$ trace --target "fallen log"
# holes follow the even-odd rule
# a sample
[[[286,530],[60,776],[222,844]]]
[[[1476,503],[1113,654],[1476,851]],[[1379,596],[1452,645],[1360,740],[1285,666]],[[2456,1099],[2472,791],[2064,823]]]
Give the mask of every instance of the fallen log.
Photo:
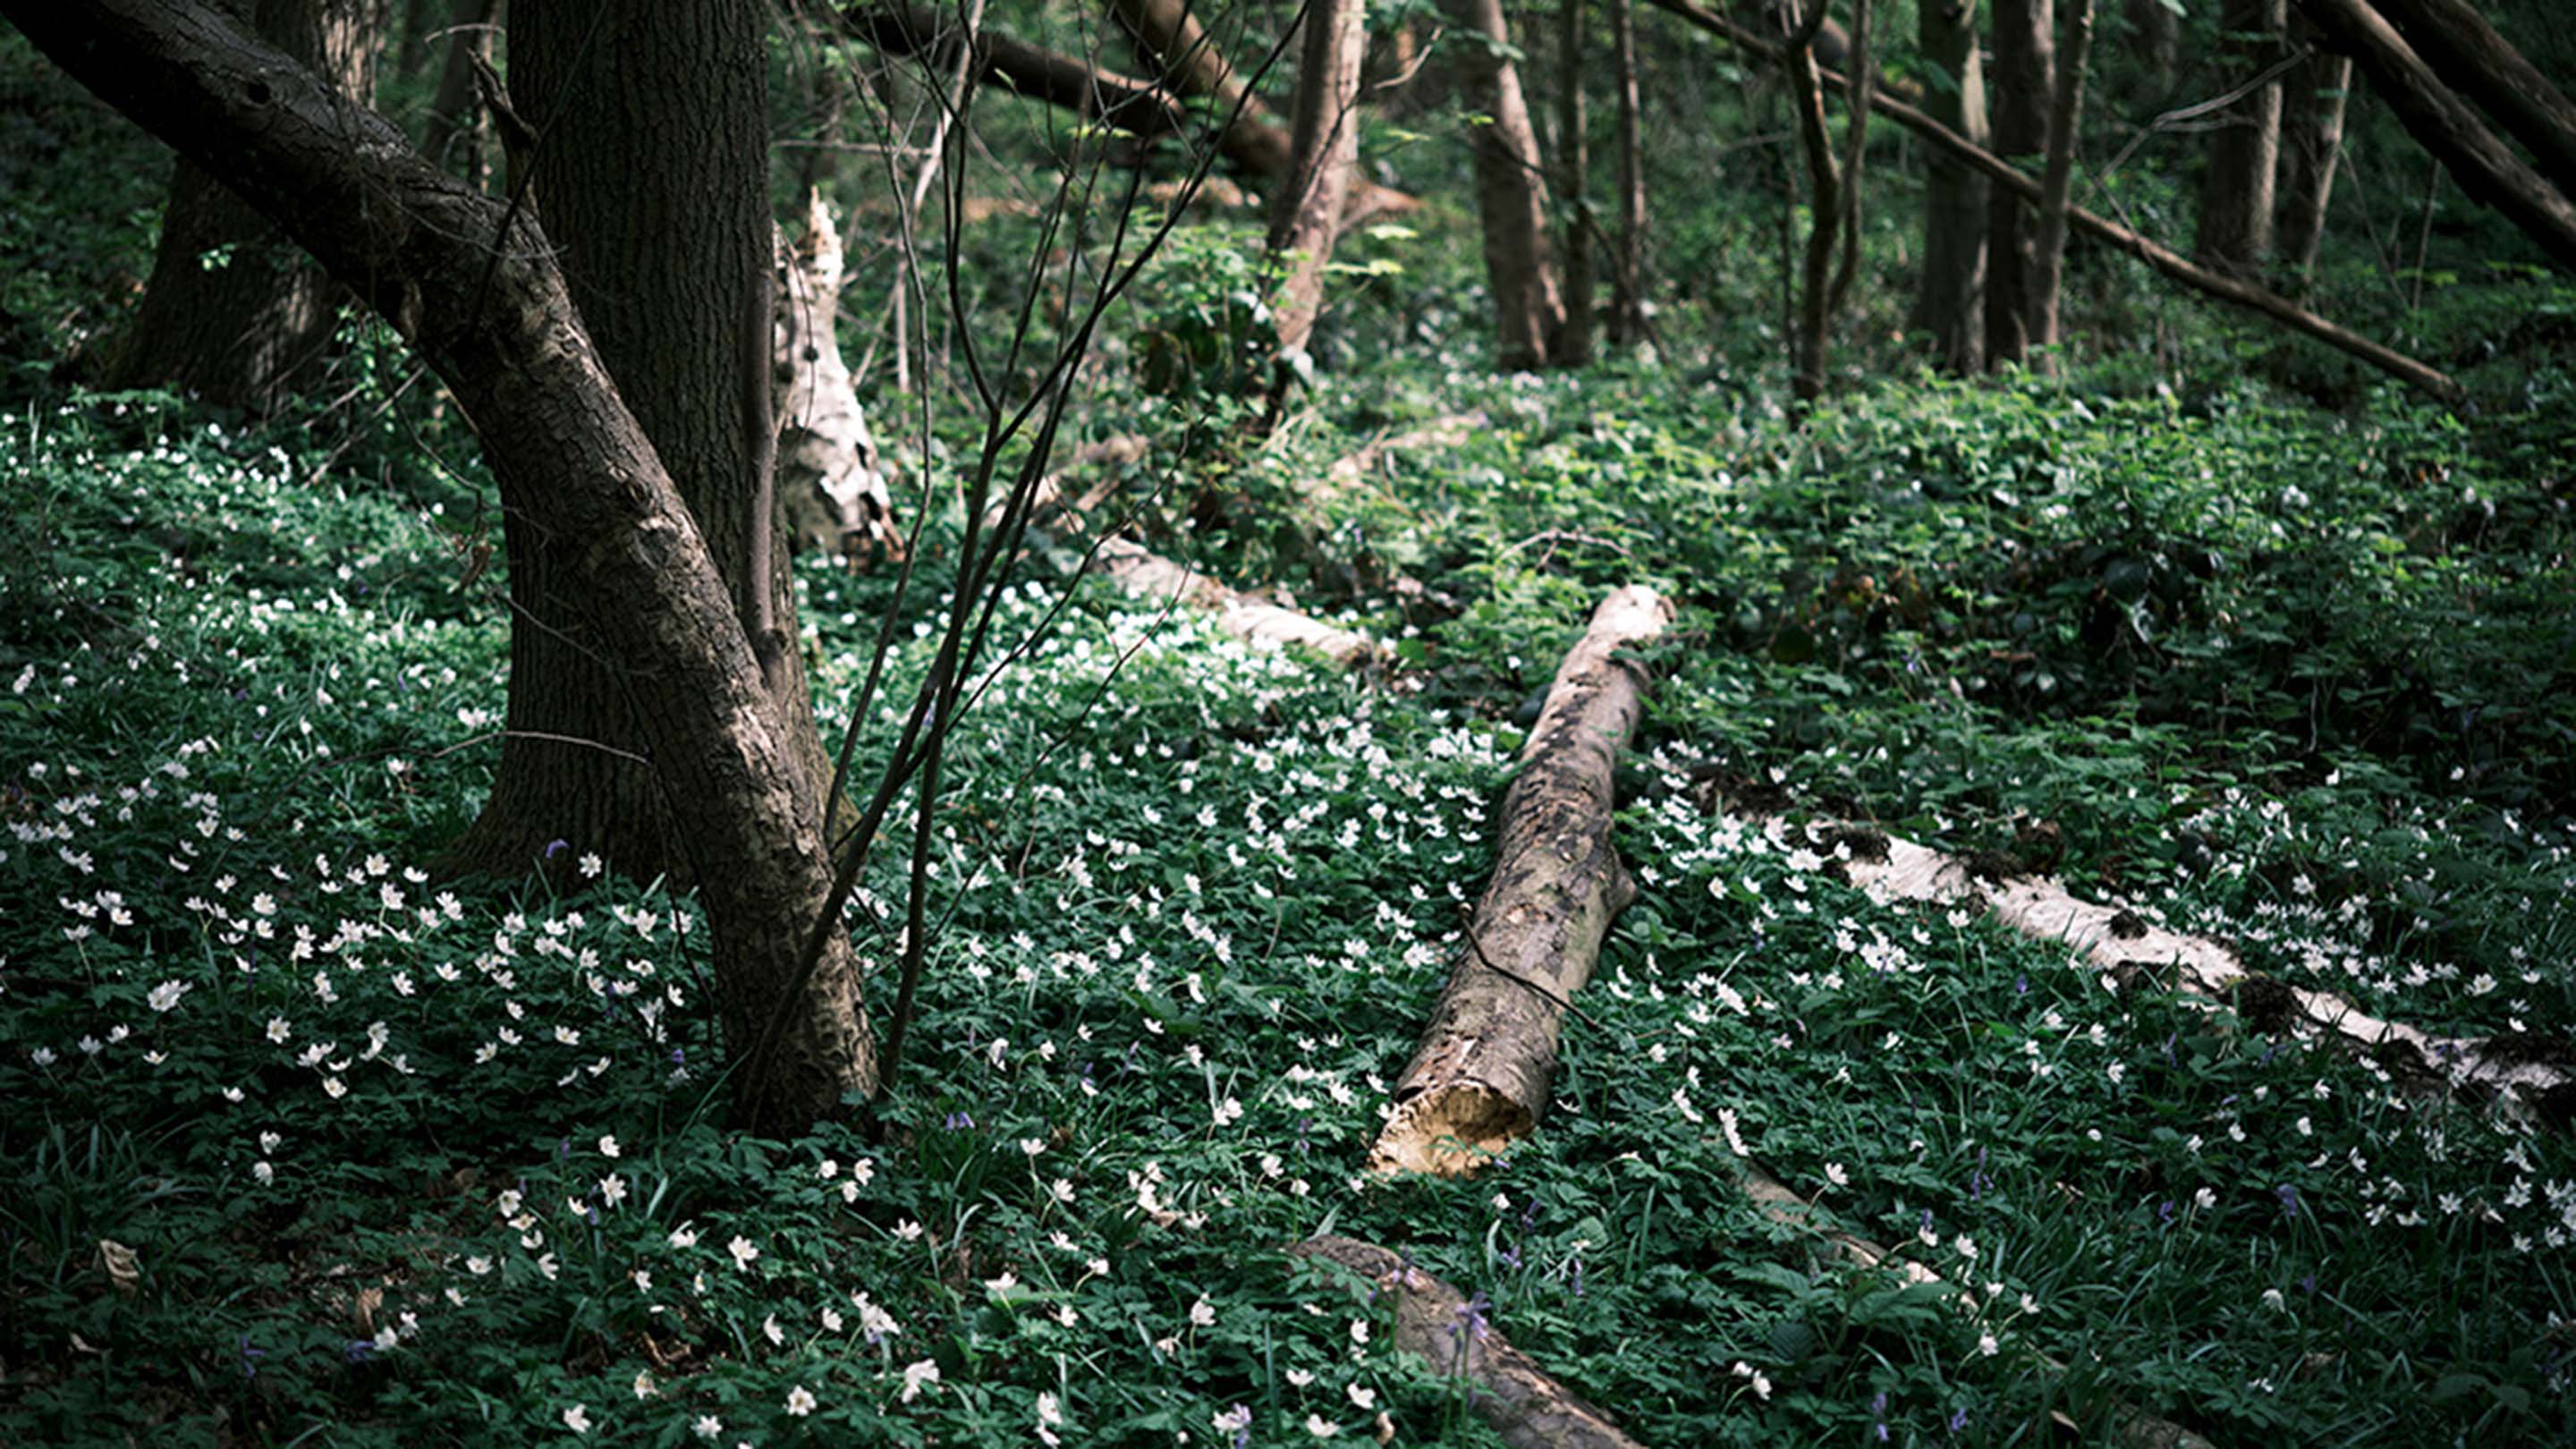
[[[1102,539],[1092,554],[1092,569],[1107,576],[1134,599],[1158,606],[1182,602],[1214,614],[1218,629],[1248,641],[1307,648],[1349,668],[1374,659],[1377,645],[1368,635],[1339,627],[1233,589],[1192,568],[1160,556],[1140,544],[1121,538]]]
[[[2538,166],[2562,192],[2576,194],[2576,105],[2486,20],[2472,0],[2375,0],[2374,7],[2397,27],[2442,80],[2486,111],[2529,148]]]
[[[1392,1347],[1427,1360],[1436,1372],[1466,1386],[1468,1405],[1513,1449],[1642,1449],[1595,1408],[1565,1389],[1489,1325],[1480,1306],[1446,1282],[1406,1263],[1395,1252],[1347,1238],[1325,1235],[1291,1247],[1291,1256],[1334,1262],[1397,1296]]]
[[[1316,495],[1326,498],[1342,496],[1378,470],[1389,459],[1400,454],[1428,449],[1454,449],[1487,425],[1486,413],[1478,412],[1443,416],[1400,434],[1382,435],[1330,464]]]
[[[1644,713],[1644,670],[1618,652],[1657,637],[1673,619],[1672,606],[1649,588],[1628,585],[1607,597],[1558,671],[1502,808],[1494,873],[1469,924],[1466,943],[1412,1060],[1395,1086],[1392,1111],[1371,1153],[1371,1170],[1461,1175],[1528,1134],[1547,1102],[1569,998],[1589,979],[1611,919],[1633,899],[1636,888],[1610,842],[1614,765]]]
[[[2262,315],[2284,327],[2321,342],[2423,390],[2454,409],[2466,405],[2466,391],[2454,378],[2430,365],[2349,330],[2265,288],[2212,271],[2130,229],[2083,208],[2068,207],[2067,225],[2130,255],[2159,272],[2218,299]],[[1913,130],[2036,208],[2043,200],[2043,183],[1883,90],[1872,95],[1874,110]],[[1649,0],[1653,4],[1700,29],[1729,41],[1756,59],[1776,61],[1777,51],[1768,39],[1688,0]],[[1826,70],[1822,78],[1838,88],[1847,84],[1841,76]]]
[[[843,245],[819,191],[809,194],[805,237],[794,245],[779,235],[773,325],[774,413],[779,431],[775,468],[777,486],[797,548],[833,547],[855,561],[870,555],[900,561],[905,549],[876,445],[837,341],[836,322],[843,267]]]

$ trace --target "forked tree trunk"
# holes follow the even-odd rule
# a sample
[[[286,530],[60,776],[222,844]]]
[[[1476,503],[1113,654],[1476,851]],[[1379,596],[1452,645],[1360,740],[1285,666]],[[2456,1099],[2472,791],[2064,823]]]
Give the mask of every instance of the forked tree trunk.
[[[566,292],[554,240],[528,215],[466,188],[422,157],[393,123],[332,93],[305,67],[196,0],[0,0],[0,13],[84,85],[236,188],[379,312],[437,373],[474,424],[498,483],[503,509],[562,564],[556,575],[584,642],[629,668],[634,716],[674,813],[710,859],[723,862],[699,886],[712,928],[715,993],[729,1043],[739,1051],[767,1008],[791,991],[807,931],[822,919],[832,886],[813,782],[789,745],[725,579],[643,427],[623,402]],[[788,1131],[837,1112],[845,1093],[873,1087],[873,1056],[847,940],[833,931],[771,1072],[748,1094],[761,1124]],[[758,75],[756,32],[729,71]]]
[[[2441,79],[2475,103],[2531,151],[2539,171],[2563,192],[2576,196],[2576,103],[2501,35],[2470,0],[2375,0],[2376,8],[2392,22]],[[2563,23],[2565,12],[2551,6],[2551,21]]]
[[[255,211],[202,171],[183,160],[174,172],[151,277],[135,318],[117,341],[103,383],[120,389],[165,386],[258,414],[274,410],[308,385],[324,360],[337,325],[338,293],[324,273]],[[259,34],[363,104],[371,100],[383,12],[381,0],[226,0],[226,14],[254,22]]]
[[[1325,281],[1337,231],[1357,165],[1360,93],[1367,38],[1364,0],[1315,0],[1306,17],[1289,168],[1273,200],[1269,250],[1285,258],[1288,269],[1275,319],[1282,352],[1302,352],[1322,306]]]
[[[1618,214],[1617,247],[1613,270],[1616,293],[1609,331],[1614,345],[1632,346],[1644,336],[1644,257],[1647,216],[1642,160],[1640,87],[1632,0],[1608,0],[1614,51],[1616,106]]]
[[[1496,316],[1498,364],[1508,371],[1549,366],[1565,314],[1548,237],[1546,187],[1536,139],[1516,68],[1509,59],[1511,40],[1501,0],[1447,0],[1452,21],[1471,37],[1461,45],[1459,64],[1463,108],[1485,120],[1472,126],[1470,145],[1475,170],[1484,259]]]
[[[2283,92],[2277,79],[2257,86],[2225,111],[2217,128],[2211,132],[2199,196],[2195,254],[2203,264],[2232,277],[2251,278],[2259,275],[2271,251]],[[2224,84],[2233,87],[2252,81],[2279,60],[2286,23],[2286,0],[2229,0],[2221,15]]]
[[[2078,145],[2095,17],[2095,0],[2069,0],[2073,6],[2049,123],[2051,135],[2031,257],[2029,343],[2038,350],[2038,368],[2052,375],[2060,370],[2062,270],[2067,237],[2075,153]]]
[[[2055,76],[2054,0],[1989,0],[1993,10],[1992,151],[2027,170],[2044,158],[2049,146],[2050,103]],[[1988,281],[1985,303],[1986,365],[1995,369],[2023,362],[2035,308],[2027,274],[2032,264],[2032,235],[2019,197],[1998,189],[1989,198]]]
[[[1587,0],[1559,0],[1559,24],[1557,145],[1564,217],[1562,229],[1565,321],[1559,333],[1553,361],[1559,366],[1580,367],[1591,358],[1594,275],[1589,202],[1589,168],[1583,58]]]
[[[1980,370],[1984,351],[1984,298],[1987,276],[1988,187],[1980,174],[1945,154],[1933,153],[1926,159],[1925,242],[1921,279],[1911,324],[1931,337],[1937,364],[1956,374]],[[1934,120],[1982,149],[1988,142],[1987,106],[1975,22],[1976,0],[1919,0],[1919,37],[1923,59],[1948,78],[1927,88],[1925,108]]]
[[[2275,267],[2293,292],[2304,288],[2317,262],[2341,152],[2342,134],[2353,69],[2351,57],[2318,52],[2299,65],[2288,77],[2284,111],[2281,184],[2275,242]]]

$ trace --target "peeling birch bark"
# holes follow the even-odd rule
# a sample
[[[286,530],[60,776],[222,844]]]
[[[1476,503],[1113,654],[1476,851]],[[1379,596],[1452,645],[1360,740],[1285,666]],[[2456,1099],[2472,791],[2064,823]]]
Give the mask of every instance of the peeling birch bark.
[[[778,421],[777,486],[798,548],[833,547],[854,558],[874,553],[887,560],[901,560],[906,540],[897,526],[877,447],[838,344],[835,327],[844,262],[838,230],[818,191],[809,194],[805,238],[792,246],[779,235],[773,345],[775,414]]]
[[[2337,994],[2290,985],[2248,970],[2234,953],[2213,940],[2158,928],[2125,908],[2082,901],[2052,878],[2022,878],[1979,884],[1964,863],[1911,841],[1874,835],[1841,862],[1850,882],[1879,901],[1973,902],[2025,936],[2065,942],[2083,959],[2123,984],[2142,972],[2195,998],[2228,1004],[2266,1030],[2283,1029],[2300,1038],[2335,1041],[2383,1060],[2394,1051],[2415,1074],[2440,1082],[2454,1093],[2491,1093],[2521,1109],[2556,1101],[2555,1115],[2564,1116],[2576,1078],[2563,1064],[2503,1058],[2487,1043],[2435,1034],[2404,1023],[2377,1018]]]
[[[1133,598],[1156,607],[1179,601],[1214,614],[1218,629],[1247,641],[1291,645],[1310,649],[1345,667],[1355,667],[1375,657],[1376,644],[1369,636],[1336,626],[1230,588],[1195,569],[1165,558],[1132,541],[1115,538],[1102,541],[1093,556],[1092,568],[1108,577]]]
[[[1429,1361],[1435,1371],[1469,1385],[1468,1404],[1513,1449],[1642,1449],[1598,1410],[1571,1393],[1488,1325],[1481,1310],[1447,1282],[1408,1265],[1393,1251],[1338,1236],[1324,1236],[1295,1245],[1290,1255],[1333,1262],[1398,1295],[1392,1346]]]
[[[1610,840],[1614,766],[1644,713],[1644,672],[1617,652],[1659,636],[1673,618],[1673,606],[1645,587],[1629,585],[1610,594],[1561,665],[1500,813],[1495,871],[1469,926],[1469,942],[1393,1095],[1394,1109],[1370,1155],[1371,1170],[1463,1175],[1529,1133],[1547,1102],[1569,999],[1590,977],[1610,921],[1637,893]]]

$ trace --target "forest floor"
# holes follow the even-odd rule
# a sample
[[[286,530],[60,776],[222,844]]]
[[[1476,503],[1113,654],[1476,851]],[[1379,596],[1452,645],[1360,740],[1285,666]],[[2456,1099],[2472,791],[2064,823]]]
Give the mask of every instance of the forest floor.
[[[1873,900],[1799,826],[1857,820],[2221,939],[2257,969],[2427,1029],[2561,1062],[2576,1031],[2568,807],[2576,773],[2565,407],[2472,432],[2389,393],[2340,418],[2231,387],[2188,398],[2088,384],[1884,382],[1791,427],[1757,397],[1643,372],[1535,382],[1408,368],[1337,382],[1262,449],[1125,465],[1166,546],[1244,584],[1280,577],[1390,646],[1372,672],[1244,644],[1032,558],[1003,620],[1029,647],[995,678],[949,761],[923,1016],[879,1141],[843,1127],[772,1141],[728,1131],[695,906],[584,858],[560,883],[433,881],[423,868],[475,809],[503,707],[506,630],[493,579],[463,582],[491,499],[393,440],[336,462],[145,394],[29,407],[0,444],[15,524],[0,560],[0,1193],[0,1440],[16,1443],[1288,1443],[1338,1435],[1492,1443],[1453,1381],[1385,1347],[1393,1304],[1282,1249],[1324,1230],[1385,1244],[1478,1296],[1473,1311],[1645,1443],[1991,1442],[2108,1438],[2140,1411],[2228,1443],[2546,1441],[2576,1433],[2576,1164],[2563,1103],[2486,1102],[2094,966],[1957,904]],[[1640,884],[1568,1026],[1554,1103],[1533,1139],[1465,1181],[1373,1181],[1361,1165],[1489,867],[1493,816],[1537,691],[1604,591],[1650,582],[1682,606],[1621,791],[1616,842]],[[827,730],[839,729],[891,583],[805,561],[806,646]],[[1745,1197],[1754,1168],[1941,1280],[1849,1266]],[[1330,506],[1300,503],[1336,457],[1446,413],[1483,421],[1363,470]],[[923,666],[959,519],[931,517],[900,671]],[[892,957],[904,882],[889,864],[852,911],[863,953]]]

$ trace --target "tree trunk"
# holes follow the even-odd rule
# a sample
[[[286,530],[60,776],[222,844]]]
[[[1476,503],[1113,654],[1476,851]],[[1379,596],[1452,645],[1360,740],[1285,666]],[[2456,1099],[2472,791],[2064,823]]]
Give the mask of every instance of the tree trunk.
[[[1920,286],[1912,320],[1913,328],[1931,334],[1938,365],[1956,374],[1980,371],[1983,355],[1983,300],[1987,277],[1988,188],[1982,176],[1952,157],[1935,153],[1926,162],[1926,234]],[[1975,21],[1975,0],[1920,0],[1919,35],[1923,60],[1947,78],[1928,87],[1924,106],[1934,120],[1982,149],[1988,143],[1987,111]]]
[[[1288,271],[1274,321],[1283,354],[1302,352],[1321,308],[1326,274],[1344,205],[1357,167],[1360,83],[1367,42],[1364,0],[1315,0],[1306,17],[1289,168],[1273,200],[1269,250],[1285,258]]]
[[[2126,0],[2125,10],[2133,41],[2137,77],[2136,94],[2128,99],[2151,110],[2162,110],[2172,96],[2176,81],[2180,44],[2180,16],[2163,0]]]
[[[1843,179],[1836,161],[1824,108],[1821,77],[1814,50],[1814,30],[1799,22],[1787,49],[1784,62],[1806,163],[1810,204],[1810,230],[1804,249],[1792,391],[1801,402],[1813,402],[1824,393],[1830,309],[1830,276],[1844,198]],[[1820,17],[1829,0],[1806,0]]]
[[[2341,48],[2351,52],[2377,92],[2396,111],[2408,129],[2474,197],[2512,220],[2562,267],[2576,270],[2576,207],[2494,137],[2462,99],[2445,87],[2407,41],[2366,0],[2300,0],[2304,12]]]
[[[1649,589],[1631,585],[1609,594],[1559,669],[1500,811],[1495,869],[1468,928],[1468,941],[1410,1063],[1395,1086],[1393,1107],[1370,1156],[1373,1170],[1463,1175],[1528,1134],[1548,1101],[1562,1025],[1573,994],[1590,978],[1609,923],[1634,898],[1635,886],[1611,843],[1615,765],[1644,713],[1643,670],[1619,653],[1659,636],[1672,620],[1672,606]]]
[[[600,6],[528,5],[516,13],[510,40],[515,105],[545,139],[533,162],[533,195],[588,333],[694,517],[748,622],[761,598],[751,584],[757,543],[772,619],[793,617],[784,550],[769,547],[779,524],[759,474],[769,449],[770,286],[775,230],[767,206],[765,19],[760,0],[609,0]],[[507,730],[490,800],[447,861],[452,869],[524,872],[561,840],[638,879],[722,873],[726,861],[690,859],[687,837],[676,835],[631,703],[636,679],[585,643],[573,625],[583,609],[563,546],[505,518],[513,630]],[[757,637],[796,756],[819,768],[824,758],[796,650]]]
[[[2029,343],[2039,350],[2038,368],[2052,375],[2060,371],[2062,266],[2066,244],[2075,152],[2080,138],[2081,120],[2094,24],[2094,0],[2070,0],[2074,7],[2049,124],[2051,133],[2031,261]]]
[[[2049,148],[2050,101],[2054,82],[2054,0],[1991,0],[1993,52],[1992,149],[2001,158],[2026,168],[2043,157]],[[1986,365],[1997,368],[2023,362],[2034,305],[2026,275],[2031,265],[2031,239],[2019,197],[1998,189],[1989,197],[1988,286],[1985,301]]]
[[[2283,128],[2283,170],[2275,246],[2276,267],[2294,293],[2304,288],[2318,258],[2335,177],[2341,157],[2342,134],[2353,69],[2350,57],[2319,52],[2310,56],[2288,76]]]
[[[1472,37],[1462,44],[1459,64],[1463,109],[1488,120],[1472,127],[1471,139],[1486,268],[1496,314],[1499,365],[1507,371],[1549,366],[1565,316],[1547,233],[1547,195],[1536,139],[1515,66],[1509,61],[1510,35],[1500,0],[1447,0],[1452,22]]]
[[[2199,198],[2195,253],[2201,262],[2224,274],[2241,278],[2258,277],[2271,250],[2283,91],[2277,80],[2256,87],[2224,112],[2210,138]],[[2232,88],[2252,80],[2279,61],[2286,22],[2286,0],[2229,0],[2221,14],[2224,83]]]
[[[174,173],[152,273],[136,316],[117,343],[104,383],[120,389],[165,386],[255,413],[271,412],[310,383],[336,331],[338,296],[325,275],[253,210],[197,168],[183,161]],[[226,13],[238,20],[255,20],[259,34],[363,104],[372,96],[383,0],[226,0]]]
[[[500,0],[455,0],[444,62],[422,149],[435,161],[479,188],[487,183],[491,158],[487,153],[490,126],[489,117],[479,102],[474,83],[474,63],[477,57],[488,63],[493,55],[492,38],[499,16]]]
[[[1565,317],[1551,361],[1560,366],[1581,367],[1591,356],[1594,274],[1590,232],[1594,223],[1589,208],[1589,167],[1586,108],[1583,87],[1583,46],[1587,0],[1559,0],[1558,111],[1558,150],[1564,214],[1562,229]]]
[[[1647,220],[1642,160],[1640,88],[1632,0],[1608,0],[1613,41],[1617,114],[1616,129],[1619,218],[1613,274],[1616,293],[1610,324],[1611,341],[1621,347],[1633,346],[1644,337],[1644,242]]]
[[[893,516],[892,502],[873,435],[838,344],[835,331],[845,256],[838,232],[819,189],[809,190],[805,236],[792,246],[780,235],[773,348],[775,397],[773,411],[778,423],[777,489],[787,527],[798,548],[833,549],[854,561],[901,560],[907,543]]]
[[[673,812],[715,869],[699,885],[712,928],[717,1009],[736,1050],[791,987],[807,931],[822,919],[832,886],[813,781],[790,745],[727,583],[645,430],[620,397],[567,292],[554,240],[523,212],[469,190],[424,159],[391,122],[330,92],[307,68],[196,0],[0,0],[0,12],[82,83],[237,189],[381,313],[436,372],[474,423],[499,485],[504,513],[553,554],[570,624],[600,657],[621,662],[635,722]],[[834,930],[758,1102],[771,1127],[793,1127],[836,1112],[844,1094],[873,1086],[873,1056],[848,942]],[[757,77],[757,46],[720,69]],[[663,270],[687,270],[686,258],[664,255]]]
[[[1232,119],[1219,139],[1222,151],[1246,171],[1268,178],[1286,178],[1292,172],[1294,147],[1290,133],[1242,78],[1202,25],[1190,0],[1109,0],[1112,14],[1133,40],[1150,76],[1166,89],[1212,102],[1219,117]]]
[[[2469,0],[2375,0],[2376,8],[2392,22],[2441,79],[2474,102],[2532,151],[2538,170],[2564,192],[2576,196],[2576,105],[2493,27]]]

